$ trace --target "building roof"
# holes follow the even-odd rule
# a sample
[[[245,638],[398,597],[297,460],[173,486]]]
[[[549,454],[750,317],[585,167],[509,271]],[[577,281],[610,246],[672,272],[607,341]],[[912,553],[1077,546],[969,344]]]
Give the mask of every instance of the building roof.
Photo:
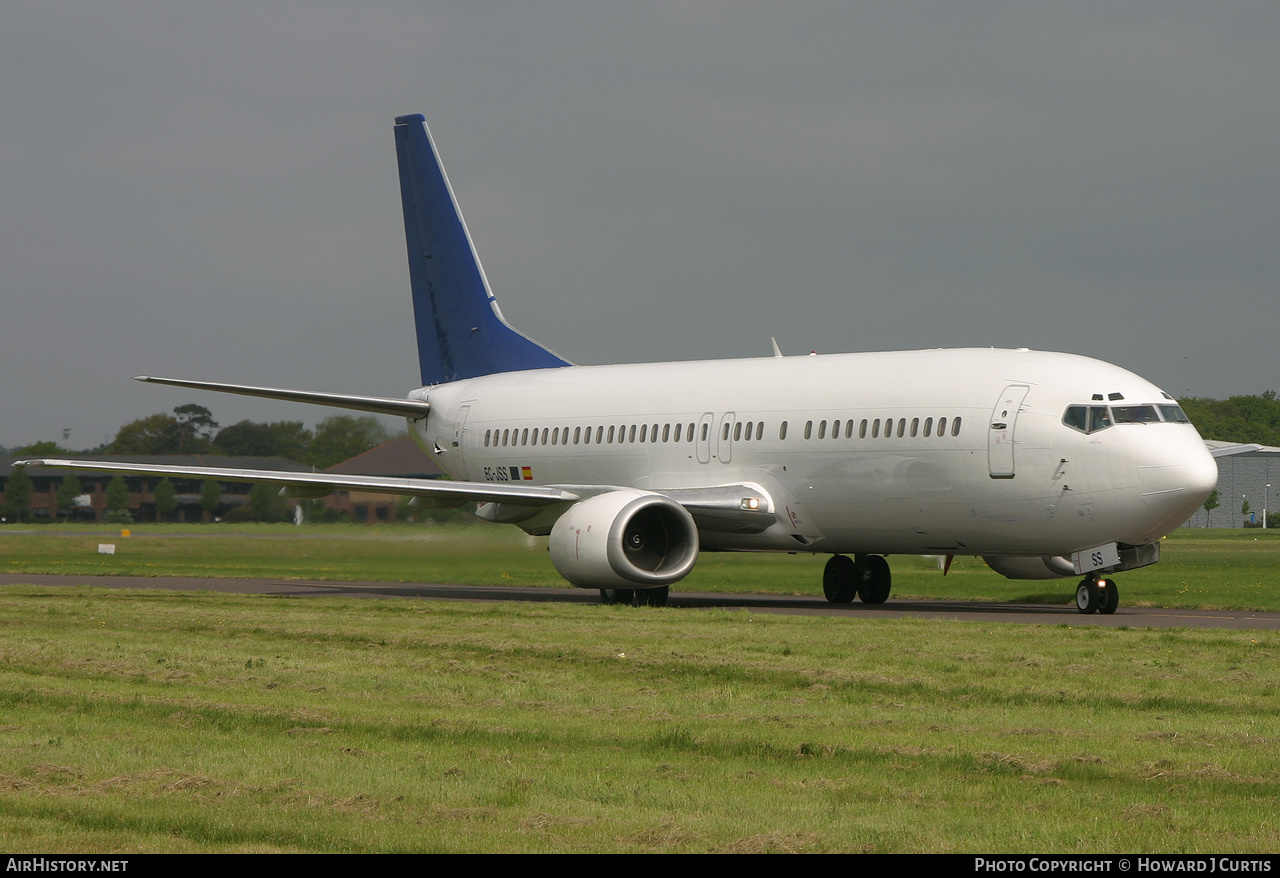
[[[433,459],[416,444],[411,437],[405,435],[391,440],[361,454],[327,468],[326,472],[336,474],[355,474],[418,478],[440,478],[444,475]]]

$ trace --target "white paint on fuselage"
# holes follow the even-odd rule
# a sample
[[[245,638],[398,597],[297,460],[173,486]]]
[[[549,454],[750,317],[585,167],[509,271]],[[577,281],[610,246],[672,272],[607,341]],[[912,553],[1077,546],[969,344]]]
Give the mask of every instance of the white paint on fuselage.
[[[1117,424],[1088,436],[1063,424],[1067,405],[1168,404],[1159,388],[1120,367],[1074,355],[1021,350],[957,349],[562,368],[490,375],[418,390],[410,395],[431,402],[431,416],[409,425],[424,449],[446,449],[434,457],[454,479],[518,478],[540,485],[609,485],[657,491],[745,483],[759,484],[770,494],[779,523],[761,535],[702,533],[704,549],[836,552],[1062,555],[1110,542],[1145,544],[1166,535],[1190,516],[1214,487],[1217,468],[1193,426],[1183,423]],[[543,444],[540,431],[608,428],[699,424],[710,420],[709,442],[667,441]],[[1012,384],[1029,387],[1017,412],[1011,412],[1014,476],[992,478],[989,437],[1002,395]],[[862,420],[908,422],[903,436],[858,436]],[[539,429],[538,443],[485,444],[485,435]],[[733,423],[765,424],[760,438],[733,440]],[[935,436],[922,436],[925,419],[933,419]],[[1119,392],[1124,403],[1092,400]],[[830,423],[841,421],[841,438],[832,438]],[[936,435],[939,418],[948,420],[946,435]],[[950,435],[956,417],[962,420],[959,435]],[[818,425],[825,420],[829,430],[818,439]],[[850,418],[855,424],[851,439],[844,434]]]

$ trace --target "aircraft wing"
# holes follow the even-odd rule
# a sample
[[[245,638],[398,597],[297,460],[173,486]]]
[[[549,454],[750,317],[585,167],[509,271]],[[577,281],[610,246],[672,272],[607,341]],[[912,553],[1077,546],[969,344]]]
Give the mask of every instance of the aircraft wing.
[[[387,415],[417,419],[425,417],[430,409],[429,403],[417,399],[378,397],[221,383],[173,379],[149,376],[136,376],[135,380],[144,382],[207,390],[264,398],[310,403]]]
[[[1206,443],[1209,449],[1211,455],[1215,458],[1263,450],[1264,446],[1257,444],[1250,443],[1234,444],[1212,444]]]
[[[427,507],[457,507],[467,502],[492,503],[532,508],[571,503],[602,493],[620,489],[616,486],[594,485],[539,486],[512,482],[472,482],[417,478],[277,471],[267,470],[44,458],[15,461],[14,466],[162,476],[230,482],[261,483],[284,486],[291,497],[321,497],[337,489],[415,496]],[[681,504],[689,511],[701,531],[749,533],[760,533],[776,521],[772,500],[760,485],[746,484],[698,488],[673,488],[652,490]]]
[[[320,473],[304,473],[267,470],[144,464],[45,458],[15,461],[13,465],[100,472],[113,472],[234,482],[275,484],[285,486],[293,496],[322,496],[334,490],[351,490],[417,496],[436,506],[458,506],[470,501],[507,503],[533,507],[577,501],[581,495],[560,488],[501,482],[461,482],[432,479]]]

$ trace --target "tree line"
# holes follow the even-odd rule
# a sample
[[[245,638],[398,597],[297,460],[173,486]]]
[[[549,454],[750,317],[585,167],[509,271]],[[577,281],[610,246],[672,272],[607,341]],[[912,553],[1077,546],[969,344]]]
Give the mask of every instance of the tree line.
[[[244,420],[221,429],[208,408],[195,404],[176,406],[171,413],[158,413],[132,421],[122,426],[112,440],[96,448],[74,451],[48,440],[13,449],[9,453],[15,456],[65,456],[79,453],[135,456],[212,454],[232,456],[281,457],[323,469],[376,447],[392,437],[386,428],[373,416],[334,415],[320,421],[313,430],[300,421],[282,421],[263,423]]]
[[[1215,440],[1243,443],[1256,443],[1271,446],[1280,446],[1280,403],[1274,390],[1268,390],[1259,395],[1234,396],[1224,400],[1190,397],[1177,400],[1202,437]]]

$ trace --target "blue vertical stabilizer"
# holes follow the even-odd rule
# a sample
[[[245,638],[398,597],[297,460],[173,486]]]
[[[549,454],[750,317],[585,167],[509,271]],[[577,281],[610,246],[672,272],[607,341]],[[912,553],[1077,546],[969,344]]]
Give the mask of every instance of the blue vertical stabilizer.
[[[566,366],[571,364],[507,325],[490,290],[449,183],[422,115],[396,117],[395,130],[410,275],[422,381],[425,386],[494,373]]]

